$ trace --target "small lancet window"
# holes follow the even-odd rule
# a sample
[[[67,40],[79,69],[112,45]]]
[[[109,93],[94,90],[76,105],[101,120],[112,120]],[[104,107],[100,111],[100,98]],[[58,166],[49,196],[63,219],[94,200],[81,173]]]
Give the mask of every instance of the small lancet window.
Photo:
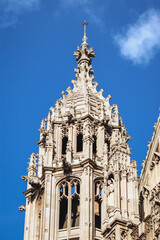
[[[66,153],[67,145],[68,139],[69,138],[65,136],[64,138],[63,136],[62,143],[62,154],[65,155]]]
[[[80,190],[80,185],[78,181],[73,181],[72,184],[72,201],[71,216],[71,227],[74,227],[79,226],[80,210],[80,194],[79,196]]]
[[[77,137],[77,152],[82,152],[83,150],[83,135],[82,134],[78,134]]]
[[[74,227],[79,226],[80,209],[80,203],[79,198],[76,194],[72,199],[72,206],[71,221],[71,226]]]
[[[79,180],[75,179],[71,180],[73,181],[63,181],[59,186],[59,229],[64,229],[72,227],[78,227],[80,223],[80,184]]]
[[[96,154],[97,148],[97,139],[95,135],[93,137],[94,142],[93,140],[93,153]]]
[[[68,211],[68,199],[66,198],[62,198],[60,202],[60,212],[59,225],[59,229],[62,229],[67,228]]]

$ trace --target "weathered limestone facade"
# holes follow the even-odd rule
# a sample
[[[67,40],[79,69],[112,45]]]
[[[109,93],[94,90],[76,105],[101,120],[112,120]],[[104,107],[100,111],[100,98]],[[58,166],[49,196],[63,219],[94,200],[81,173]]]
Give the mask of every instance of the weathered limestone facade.
[[[160,114],[157,122],[154,126],[154,131],[151,142],[148,143],[148,150],[146,158],[142,165],[143,167],[140,178],[139,183],[139,208],[140,222],[136,228],[134,230],[132,234],[133,239],[148,240],[152,239],[155,240],[159,240],[160,238]]]
[[[140,180],[138,178],[136,161],[130,159],[130,149],[128,143],[130,138],[127,134],[126,128],[121,117],[119,117],[118,107],[116,104],[110,105],[109,101],[111,96],[104,97],[102,88],[99,92],[96,90],[98,83],[94,81],[94,72],[91,65],[92,59],[95,55],[93,48],[89,48],[86,35],[86,22],[84,22],[84,34],[83,41],[81,45],[74,54],[78,64],[76,71],[76,80],[72,80],[73,88],[68,87],[66,93],[62,91],[62,98],[56,101],[55,108],[51,107],[47,117],[42,120],[40,128],[39,152],[36,154],[32,153],[30,158],[28,170],[28,175],[21,178],[27,182],[27,189],[24,193],[26,197],[26,205],[20,206],[21,211],[25,210],[25,219],[24,240],[97,240],[104,239],[108,240],[153,239],[158,239],[159,233],[160,195],[160,177],[157,172],[160,172],[160,118],[155,128],[155,132],[151,143],[149,149]],[[139,216],[139,208],[141,211]]]

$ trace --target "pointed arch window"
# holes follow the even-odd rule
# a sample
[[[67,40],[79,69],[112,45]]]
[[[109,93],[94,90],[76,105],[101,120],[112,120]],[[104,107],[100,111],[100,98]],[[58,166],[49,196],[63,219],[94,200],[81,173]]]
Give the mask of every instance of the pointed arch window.
[[[80,185],[78,181],[73,181],[71,185],[72,193],[72,200],[71,215],[71,227],[75,227],[79,226],[80,209]]]
[[[69,137],[64,136],[62,139],[62,154],[65,155],[66,153],[67,146],[68,138]]]
[[[82,152],[83,150],[83,136],[80,132],[77,136],[77,152]]]
[[[80,183],[78,179],[72,179],[70,182],[70,180],[62,182],[59,186],[59,229],[68,229],[72,227],[77,227],[79,226],[80,218]]]

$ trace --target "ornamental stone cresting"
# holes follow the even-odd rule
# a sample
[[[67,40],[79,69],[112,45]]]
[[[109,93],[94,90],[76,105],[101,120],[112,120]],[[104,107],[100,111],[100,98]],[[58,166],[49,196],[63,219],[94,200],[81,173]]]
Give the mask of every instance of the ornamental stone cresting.
[[[143,163],[143,168],[139,179],[137,175],[137,165],[135,160],[131,160],[130,155],[130,149],[128,142],[131,138],[127,133],[126,128],[119,113],[117,104],[110,105],[111,96],[103,97],[103,90],[97,91],[98,82],[94,81],[94,71],[91,64],[95,54],[87,43],[86,28],[87,22],[83,21],[84,31],[83,41],[81,45],[74,54],[78,64],[75,70],[76,76],[76,80],[72,80],[73,88],[67,87],[66,93],[62,91],[62,98],[56,101],[55,106],[50,108],[47,118],[43,119],[39,130],[40,134],[40,139],[38,142],[39,150],[38,154],[32,153],[27,167],[28,175],[22,176],[22,179],[27,182],[27,189],[24,193],[26,197],[26,204],[19,207],[19,211],[25,211],[25,217],[24,240],[105,240],[156,240],[160,239],[160,115],[154,127],[154,131],[152,139],[148,146],[148,150],[146,159]]]

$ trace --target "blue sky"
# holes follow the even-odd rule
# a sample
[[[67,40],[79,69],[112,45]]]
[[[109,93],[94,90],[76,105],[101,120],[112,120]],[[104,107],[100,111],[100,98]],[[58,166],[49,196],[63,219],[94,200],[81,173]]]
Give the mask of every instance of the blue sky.
[[[46,117],[50,107],[54,106],[56,99],[61,98],[61,92],[71,85],[71,80],[75,78],[74,70],[76,63],[73,53],[82,42],[83,32],[82,22],[86,19],[89,24],[87,28],[87,34],[90,47],[94,47],[97,56],[93,61],[93,68],[95,72],[95,79],[99,84],[98,90],[103,89],[105,98],[109,93],[112,97],[111,103],[118,104],[120,113],[127,128],[128,134],[132,136],[130,143],[132,150],[131,158],[137,160],[139,173],[141,169],[141,164],[146,155],[148,141],[152,140],[153,126],[158,117],[160,104],[159,90],[160,86],[160,4],[159,0],[80,0],[0,0],[0,103],[1,113],[0,124],[1,128],[0,135],[0,153],[1,161],[0,184],[0,225],[2,238],[8,240],[13,239],[18,240],[23,239],[24,213],[18,212],[18,206],[25,203],[25,198],[22,192],[26,189],[26,185],[21,179],[21,175],[26,174],[28,158],[32,152],[38,153],[37,142],[39,138],[39,128],[41,119]]]

